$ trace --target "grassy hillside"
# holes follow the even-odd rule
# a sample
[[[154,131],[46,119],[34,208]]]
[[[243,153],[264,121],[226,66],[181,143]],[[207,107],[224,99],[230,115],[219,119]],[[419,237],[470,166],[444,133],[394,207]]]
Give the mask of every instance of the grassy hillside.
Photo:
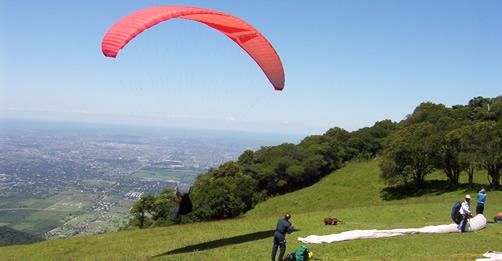
[[[293,224],[300,230],[288,236],[288,252],[301,245],[295,239],[313,234],[321,235],[356,229],[378,229],[401,228],[450,223],[449,216],[450,208],[454,201],[462,199],[465,193],[475,194],[477,190],[471,191],[462,188],[452,191],[443,190],[441,181],[431,184],[436,188],[413,196],[402,197],[385,190],[379,178],[378,161],[354,162],[326,177],[317,184],[299,191],[271,199],[261,204],[241,218],[222,221],[183,225],[154,229],[127,231],[86,237],[61,240],[51,240],[29,245],[0,247],[0,257],[9,260],[219,260],[269,260],[273,232],[276,221],[285,211],[291,211]],[[501,250],[502,225],[490,223],[486,229],[476,232],[461,234],[423,235],[414,235],[380,239],[358,240],[333,244],[309,245],[316,258],[324,260],[473,260],[490,248]],[[502,191],[493,192],[489,191],[485,214],[490,220],[498,211],[502,211]],[[336,216],[345,222],[336,226],[324,226],[322,219],[327,216]],[[486,183],[486,174],[478,174],[475,181],[481,184]],[[442,177],[438,172],[431,179]]]

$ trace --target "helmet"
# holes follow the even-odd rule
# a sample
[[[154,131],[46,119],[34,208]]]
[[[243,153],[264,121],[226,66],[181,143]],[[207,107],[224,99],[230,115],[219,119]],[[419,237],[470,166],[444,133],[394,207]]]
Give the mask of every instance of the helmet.
[[[290,213],[286,213],[284,216],[286,220],[289,220],[291,218],[291,214]]]
[[[468,193],[465,197],[465,199],[471,199],[470,195]]]

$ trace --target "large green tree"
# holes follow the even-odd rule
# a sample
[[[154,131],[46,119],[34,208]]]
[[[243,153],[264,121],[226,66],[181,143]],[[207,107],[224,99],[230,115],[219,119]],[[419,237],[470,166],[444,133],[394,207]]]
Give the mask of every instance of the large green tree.
[[[140,228],[143,228],[150,224],[151,224],[152,220],[153,219],[151,219],[154,208],[155,196],[151,195],[142,196],[139,200],[134,203],[130,211],[130,212],[133,216],[133,218],[130,222],[130,224],[137,226]]]
[[[461,153],[462,137],[460,132],[454,130],[454,131],[449,132],[441,137],[440,140],[438,155],[438,165],[442,168],[448,179],[450,185],[457,185],[459,182],[460,175],[465,166],[462,164],[461,157]]]
[[[473,126],[477,135],[478,152],[481,159],[481,162],[484,168],[487,170],[489,182],[493,188],[498,189],[500,185],[500,179],[502,168],[502,121],[497,122],[480,122]]]
[[[442,104],[437,104],[430,102],[424,102],[415,108],[414,112],[406,117],[406,119],[399,123],[402,125],[411,125],[426,122],[434,124],[438,122],[442,118],[447,117],[451,117],[452,113],[451,109]]]
[[[192,199],[194,207],[194,212],[190,215],[196,220],[206,220],[230,218],[238,215],[253,207],[257,200],[254,195],[257,188],[257,182],[252,178],[242,173],[238,164],[231,161],[220,166],[219,168],[210,170],[207,174],[199,176],[193,186],[192,193]]]
[[[381,165],[382,173],[382,178],[390,184],[402,183],[407,184],[411,182],[419,189],[423,186],[426,175],[432,172],[436,163],[438,147],[438,138],[433,124],[428,122],[421,123],[410,125],[397,131],[390,136],[383,153]]]

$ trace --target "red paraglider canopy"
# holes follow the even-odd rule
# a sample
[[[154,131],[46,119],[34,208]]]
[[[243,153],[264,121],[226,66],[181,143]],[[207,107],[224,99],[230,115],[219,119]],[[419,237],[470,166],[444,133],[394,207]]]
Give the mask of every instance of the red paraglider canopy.
[[[275,50],[265,37],[257,30],[252,26],[244,21],[234,16],[220,12],[196,7],[174,6],[159,6],[143,9],[128,15],[113,25],[107,32],[102,41],[102,51],[105,56],[112,57],[116,57],[119,51],[133,38],[145,30],[161,22],[174,18],[178,18],[200,22],[223,33],[235,42],[251,56],[261,68],[272,84],[275,90],[282,90],[284,87],[284,73],[281,61]]]

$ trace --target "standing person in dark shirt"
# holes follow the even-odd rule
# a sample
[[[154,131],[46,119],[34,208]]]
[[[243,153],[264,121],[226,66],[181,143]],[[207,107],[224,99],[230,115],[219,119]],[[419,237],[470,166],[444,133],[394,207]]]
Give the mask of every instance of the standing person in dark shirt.
[[[286,247],[286,241],[285,237],[287,232],[289,234],[293,232],[294,227],[293,226],[289,221],[291,217],[290,213],[286,213],[283,218],[278,220],[277,226],[276,230],[274,234],[274,243],[272,251],[272,261],[276,261],[275,257],[277,252],[277,248],[280,247],[279,259],[277,260],[282,261],[285,253]]]

